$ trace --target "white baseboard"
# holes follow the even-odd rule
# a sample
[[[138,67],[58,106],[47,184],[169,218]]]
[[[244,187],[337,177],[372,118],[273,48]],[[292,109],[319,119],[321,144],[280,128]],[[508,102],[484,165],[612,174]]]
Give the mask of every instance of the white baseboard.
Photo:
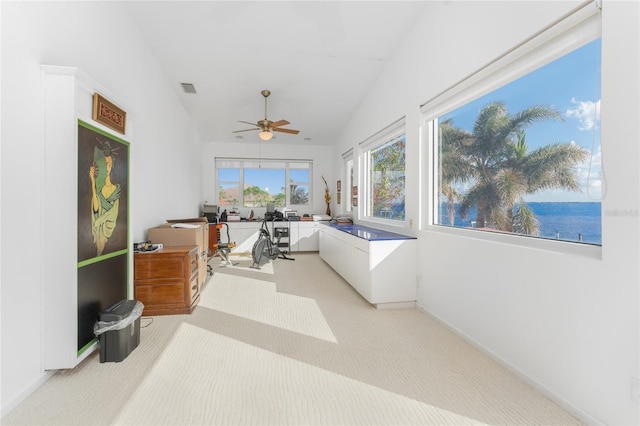
[[[414,301],[410,301],[408,302],[390,302],[374,304],[374,306],[378,309],[384,310],[385,309],[403,309],[414,308],[416,305]]]
[[[0,419],[4,418],[3,417],[14,409],[23,401],[48,380],[56,373],[55,369],[54,371],[45,371],[42,376],[22,392],[13,398],[0,408]]]
[[[574,415],[587,424],[592,425],[605,425],[603,422],[587,413],[552,391],[542,384],[526,374],[504,359],[479,343],[462,331],[453,326],[439,316],[434,314],[426,309],[418,303],[416,303],[416,309],[433,319],[482,352],[524,381],[566,410]]]

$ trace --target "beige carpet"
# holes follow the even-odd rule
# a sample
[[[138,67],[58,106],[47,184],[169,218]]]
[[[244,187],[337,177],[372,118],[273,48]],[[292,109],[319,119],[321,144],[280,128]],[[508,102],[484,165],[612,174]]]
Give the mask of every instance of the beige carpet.
[[[577,419],[436,322],[415,309],[375,310],[314,254],[298,254],[293,261],[278,259],[260,270],[250,269],[250,259],[238,259],[238,265],[221,268],[215,258],[211,263],[215,272],[204,288],[201,302],[192,315],[165,316],[142,320],[141,343],[122,363],[101,363],[94,354],[74,370],[58,373],[2,420],[2,424],[76,425],[107,424],[138,425],[273,424],[530,424],[552,425],[581,424]]]

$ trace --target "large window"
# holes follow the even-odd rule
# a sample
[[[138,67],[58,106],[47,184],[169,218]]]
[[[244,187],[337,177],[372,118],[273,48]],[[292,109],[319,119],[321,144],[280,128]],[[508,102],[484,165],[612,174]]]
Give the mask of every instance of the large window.
[[[366,207],[365,216],[371,219],[387,219],[399,221],[404,221],[405,217],[405,154],[406,136],[404,132],[404,119],[401,125],[395,125],[392,130],[381,135],[373,138],[365,143],[364,167],[366,191],[365,196]]]
[[[261,160],[239,159],[221,159],[216,159],[216,165],[218,188],[218,205],[223,206],[255,208],[253,207],[265,207],[272,202],[276,208],[310,205],[312,174],[312,162],[297,160]]]
[[[537,44],[534,48],[452,96],[454,108],[432,108],[435,113],[430,125],[436,153],[433,224],[599,245],[601,241],[601,220],[600,109],[600,85],[601,41],[599,37],[599,16],[592,14],[559,35]],[[547,58],[542,65],[539,58]],[[484,92],[480,97],[473,93]]]

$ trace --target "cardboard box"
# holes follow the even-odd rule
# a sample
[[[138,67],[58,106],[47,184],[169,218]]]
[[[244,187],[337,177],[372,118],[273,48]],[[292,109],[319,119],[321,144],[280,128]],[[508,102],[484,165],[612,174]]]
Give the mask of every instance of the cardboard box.
[[[188,226],[198,226],[201,231],[200,236],[201,240],[197,244],[200,248],[199,255],[204,255],[205,260],[208,254],[209,224],[207,218],[203,217],[198,217],[194,218],[180,219],[175,219],[167,220],[167,224],[161,225],[165,227],[168,226],[174,229],[193,229]],[[184,227],[181,227],[181,224],[184,224]],[[175,245],[181,245],[180,243]]]
[[[209,237],[209,225],[206,218],[195,218],[193,219],[184,219],[176,220],[148,229],[147,239],[153,243],[151,244],[161,243],[165,246],[183,246],[185,245],[198,246],[199,287],[205,283],[207,276],[207,269]]]

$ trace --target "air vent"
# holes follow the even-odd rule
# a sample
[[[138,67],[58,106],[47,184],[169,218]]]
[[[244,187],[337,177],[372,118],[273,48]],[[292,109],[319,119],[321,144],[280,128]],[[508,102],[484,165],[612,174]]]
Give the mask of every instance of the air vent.
[[[194,85],[190,83],[181,83],[183,89],[185,93],[193,94],[197,93],[196,92]]]

